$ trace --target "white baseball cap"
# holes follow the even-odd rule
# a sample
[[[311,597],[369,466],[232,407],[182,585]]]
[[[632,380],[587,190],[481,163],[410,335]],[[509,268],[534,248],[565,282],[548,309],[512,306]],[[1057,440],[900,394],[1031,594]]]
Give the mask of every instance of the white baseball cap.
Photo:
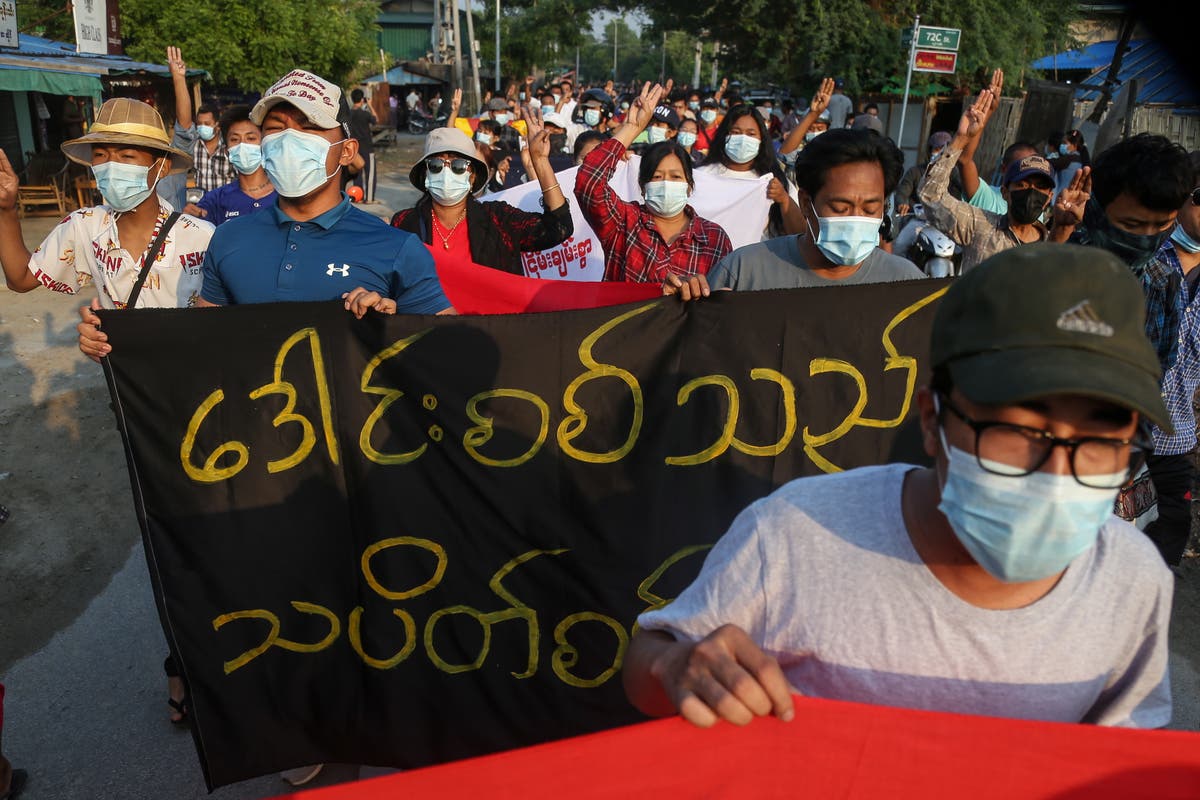
[[[281,103],[289,103],[302,112],[309,121],[327,130],[341,126],[348,129],[349,117],[349,108],[339,87],[312,73],[302,70],[293,70],[271,86],[250,112],[251,121],[261,126],[264,118],[271,108]]]

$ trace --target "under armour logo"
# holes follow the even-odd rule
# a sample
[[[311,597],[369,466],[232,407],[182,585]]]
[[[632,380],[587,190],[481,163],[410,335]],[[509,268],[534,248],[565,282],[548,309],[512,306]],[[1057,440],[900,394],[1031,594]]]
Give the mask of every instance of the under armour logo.
[[[340,267],[335,266],[333,263],[327,264],[327,276],[333,277],[335,273],[339,273],[344,278],[349,277],[350,266],[345,264]]]
[[[1103,321],[1087,299],[1063,312],[1058,319],[1056,325],[1060,330],[1085,333],[1108,337],[1114,336],[1114,330],[1111,325]]]

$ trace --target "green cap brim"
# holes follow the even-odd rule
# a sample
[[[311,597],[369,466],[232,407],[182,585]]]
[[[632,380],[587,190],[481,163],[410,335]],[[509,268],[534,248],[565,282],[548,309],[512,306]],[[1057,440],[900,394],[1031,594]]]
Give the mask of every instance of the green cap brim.
[[[1074,348],[1039,347],[1035,348],[998,350],[953,359],[946,363],[954,385],[972,402],[991,405],[1013,404],[1051,395],[1079,395],[1106,401],[1137,411],[1167,432],[1173,431],[1170,417],[1162,398],[1157,378],[1145,369],[1105,354]]]

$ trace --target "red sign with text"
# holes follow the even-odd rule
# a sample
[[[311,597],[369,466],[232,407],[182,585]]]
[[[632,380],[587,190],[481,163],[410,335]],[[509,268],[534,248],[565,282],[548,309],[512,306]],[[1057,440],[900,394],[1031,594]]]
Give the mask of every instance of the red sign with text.
[[[917,71],[944,73],[955,73],[957,53],[943,51],[918,49],[915,53],[913,69]]]

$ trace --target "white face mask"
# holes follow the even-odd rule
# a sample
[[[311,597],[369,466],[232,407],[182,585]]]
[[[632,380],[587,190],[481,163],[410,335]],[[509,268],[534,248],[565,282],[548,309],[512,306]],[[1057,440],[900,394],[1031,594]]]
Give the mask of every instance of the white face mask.
[[[331,143],[319,135],[290,129],[262,137],[261,148],[264,169],[279,195],[289,198],[302,197],[320,188],[342,168],[340,164],[328,175],[325,171],[328,152],[332,146],[345,140]]]
[[[153,183],[148,182],[149,167],[119,162],[109,161],[92,167],[97,186],[107,204],[115,211],[124,212],[137,207],[149,197],[161,174],[161,165]]]
[[[653,214],[660,217],[669,218],[677,215],[685,208],[689,194],[689,186],[686,182],[661,180],[647,183],[644,189],[646,205]]]

